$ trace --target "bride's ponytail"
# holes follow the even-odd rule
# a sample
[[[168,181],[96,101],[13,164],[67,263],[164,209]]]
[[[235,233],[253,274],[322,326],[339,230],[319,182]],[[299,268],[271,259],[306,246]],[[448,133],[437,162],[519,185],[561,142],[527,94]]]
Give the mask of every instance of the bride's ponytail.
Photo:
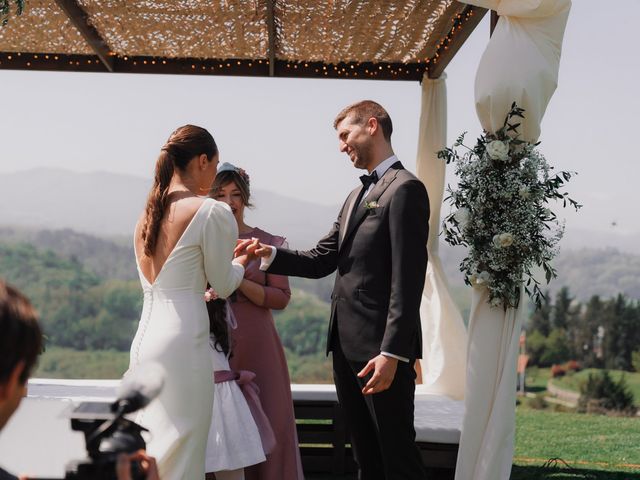
[[[148,197],[145,212],[145,219],[142,231],[142,237],[144,244],[144,252],[146,256],[151,256],[155,249],[158,234],[166,205],[167,193],[174,170],[174,165],[173,160],[169,152],[163,147],[156,164],[154,183]]]
[[[218,152],[217,146],[212,136],[206,129],[191,125],[185,125],[172,133],[167,142],[162,148],[156,163],[154,182],[147,199],[141,235],[144,245],[144,254],[151,257],[154,253],[161,224],[167,205],[168,189],[175,170],[184,171],[191,159],[204,153],[210,161]]]

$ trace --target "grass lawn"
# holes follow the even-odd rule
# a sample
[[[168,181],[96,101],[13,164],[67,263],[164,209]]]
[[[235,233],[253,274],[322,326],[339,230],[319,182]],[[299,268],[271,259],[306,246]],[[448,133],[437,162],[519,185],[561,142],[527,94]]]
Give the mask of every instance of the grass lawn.
[[[544,410],[533,410],[519,407],[517,411],[516,444],[511,480],[640,480],[640,418],[626,418],[555,412]],[[356,476],[332,476],[328,474],[306,475],[307,480],[353,480]],[[558,457],[569,465],[557,461],[554,466],[542,467],[547,461]]]
[[[595,374],[599,373],[602,370],[592,369],[586,369],[579,372],[568,374],[563,377],[556,378],[552,380],[553,384],[561,388],[574,391],[579,392],[581,383],[586,381],[590,373]],[[627,384],[634,395],[634,404],[640,408],[640,373],[636,372],[625,372],[617,370],[610,370],[611,377],[616,381],[623,375],[625,376]]]
[[[549,459],[560,458],[576,469],[593,472],[603,472],[594,478],[631,479],[640,479],[640,418],[614,417],[524,409],[519,407],[517,414],[516,443],[513,479],[546,478],[539,476],[528,476],[532,472],[541,475],[540,467]],[[618,471],[622,476],[600,476],[608,471],[611,475]],[[550,478],[580,478],[567,476]]]
[[[526,391],[536,393],[542,392],[546,391],[547,387],[547,383],[551,376],[550,372],[550,368],[529,367],[526,371],[526,379],[525,381]]]

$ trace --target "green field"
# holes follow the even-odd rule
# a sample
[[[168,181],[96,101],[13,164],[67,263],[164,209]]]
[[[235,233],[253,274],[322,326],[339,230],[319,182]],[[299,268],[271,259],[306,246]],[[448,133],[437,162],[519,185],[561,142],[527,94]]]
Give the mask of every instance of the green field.
[[[546,391],[547,385],[548,380],[551,378],[550,369],[546,368],[531,367],[526,369],[526,378],[525,383],[527,391],[535,393]]]
[[[90,379],[119,379],[128,368],[129,360],[129,352],[123,352],[110,350],[80,351],[59,347],[47,347],[46,351],[40,357],[37,370],[32,376],[36,378]]]
[[[610,471],[633,472],[639,474],[636,478],[640,478],[640,418],[615,417],[534,410],[519,408],[517,412],[516,445],[514,464],[521,466],[540,466],[549,459],[560,458],[576,468],[600,471]]]
[[[555,386],[569,390],[579,392],[581,384],[587,380],[589,374],[596,374],[601,370],[593,369],[586,369],[576,373],[570,373],[562,377],[553,379],[552,382]],[[634,396],[634,401],[635,405],[640,407],[640,373],[636,372],[625,372],[617,370],[610,370],[609,372],[614,381],[618,381],[620,377],[624,375],[628,386]]]

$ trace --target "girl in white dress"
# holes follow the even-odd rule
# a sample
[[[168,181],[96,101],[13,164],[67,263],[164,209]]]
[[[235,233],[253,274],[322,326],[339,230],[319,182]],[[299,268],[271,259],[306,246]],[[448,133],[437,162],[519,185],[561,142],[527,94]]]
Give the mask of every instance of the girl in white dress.
[[[231,354],[228,328],[234,328],[235,320],[226,300],[220,299],[212,288],[205,293],[210,324],[212,361],[214,372],[214,394],[215,398],[206,454],[206,465],[207,479],[226,480],[244,480],[244,467],[257,464],[266,460],[266,455],[275,443],[275,438],[267,419],[259,404],[256,385],[251,382],[254,375],[250,372],[232,372],[228,360]],[[256,389],[250,392],[249,403],[237,383],[244,383],[243,389]]]
[[[213,403],[211,380],[213,372],[209,342],[209,321],[202,295],[208,282],[216,285],[219,295],[226,297],[234,291],[242,280],[247,257],[232,258],[238,234],[236,222],[228,206],[205,196],[209,191],[216,174],[218,151],[212,136],[204,128],[188,125],[175,130],[162,148],[156,164],[155,179],[144,210],[136,227],[134,239],[137,266],[144,293],[144,304],[137,332],[131,347],[130,370],[147,361],[159,363],[166,371],[164,387],[157,398],[138,414],[136,421],[150,430],[151,439],[147,442],[147,451],[157,459],[161,479],[166,480],[202,480],[205,475],[205,453]]]

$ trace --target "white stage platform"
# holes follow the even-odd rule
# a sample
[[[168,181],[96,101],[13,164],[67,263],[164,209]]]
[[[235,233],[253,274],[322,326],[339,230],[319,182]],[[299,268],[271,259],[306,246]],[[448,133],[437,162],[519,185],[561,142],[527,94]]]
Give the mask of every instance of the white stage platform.
[[[119,380],[68,380],[32,379],[29,383],[28,397],[24,399],[19,409],[0,434],[0,465],[11,472],[43,477],[64,477],[65,465],[71,460],[84,458],[85,454],[83,434],[72,431],[66,414],[74,404],[83,401],[109,401],[115,399]],[[415,423],[418,441],[442,444],[458,444],[463,413],[463,402],[452,400],[447,397],[425,394],[418,385],[416,392]],[[294,401],[337,401],[334,385],[323,385],[293,384],[292,391]]]

